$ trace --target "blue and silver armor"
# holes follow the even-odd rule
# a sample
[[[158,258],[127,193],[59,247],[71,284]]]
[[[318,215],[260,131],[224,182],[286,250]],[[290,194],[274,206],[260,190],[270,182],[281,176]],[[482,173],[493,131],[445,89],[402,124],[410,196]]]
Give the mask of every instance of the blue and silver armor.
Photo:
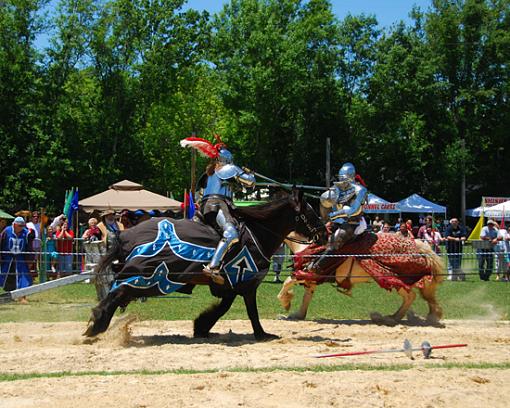
[[[225,164],[217,169],[216,168],[214,174],[208,177],[206,186],[203,195],[203,199],[205,199],[211,195],[219,195],[231,199],[233,195],[232,186],[236,184],[236,182],[246,187],[253,187],[255,184],[255,177],[250,173],[246,172],[234,164]]]
[[[339,171],[338,179],[330,189],[321,195],[321,214],[334,224],[328,244],[327,249],[320,258],[309,266],[309,269],[319,274],[323,271],[327,271],[329,267],[335,263],[335,258],[331,256],[346,243],[353,240],[357,236],[363,233],[366,229],[366,223],[362,215],[362,210],[367,198],[368,192],[366,188],[355,181],[356,172],[354,166],[350,163],[345,163]]]
[[[222,261],[229,248],[239,240],[239,234],[237,226],[237,222],[230,213],[230,209],[232,205],[233,188],[240,185],[246,187],[252,187],[256,184],[254,175],[240,168],[232,163],[233,158],[231,153],[226,148],[221,148],[218,157],[218,163],[213,174],[208,176],[203,194],[202,203],[204,216],[207,222],[221,231],[222,237],[209,264],[204,268],[204,272],[212,277],[216,283],[224,284],[224,280],[221,276],[219,272]]]
[[[325,209],[329,210],[328,215],[329,220],[339,224],[347,222],[351,224],[359,224],[362,218],[362,208],[366,201],[368,193],[366,188],[355,182],[355,168],[351,163],[347,163],[342,166],[339,172],[338,180],[329,190],[322,194],[321,199],[321,204]]]

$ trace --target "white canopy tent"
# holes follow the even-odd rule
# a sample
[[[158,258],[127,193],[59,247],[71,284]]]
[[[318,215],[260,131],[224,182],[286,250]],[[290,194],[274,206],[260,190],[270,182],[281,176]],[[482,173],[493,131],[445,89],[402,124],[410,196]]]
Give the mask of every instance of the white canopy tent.
[[[510,214],[510,201],[506,201],[506,202],[487,208],[485,208],[484,214],[486,217],[493,218],[501,219],[502,217],[507,218]]]

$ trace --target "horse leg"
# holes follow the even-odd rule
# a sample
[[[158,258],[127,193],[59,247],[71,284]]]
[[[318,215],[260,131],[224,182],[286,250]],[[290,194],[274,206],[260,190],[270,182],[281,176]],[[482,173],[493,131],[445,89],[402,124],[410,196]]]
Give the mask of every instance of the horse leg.
[[[208,337],[211,329],[216,323],[230,308],[236,296],[235,293],[221,298],[220,304],[215,304],[200,314],[194,321],[194,337],[200,337],[204,338]]]
[[[317,285],[314,283],[309,283],[304,285],[304,290],[303,299],[299,310],[289,315],[287,319],[294,320],[305,320],[309,306],[311,302]]]
[[[442,309],[438,302],[436,298],[436,293],[438,282],[434,279],[431,281],[426,280],[424,283],[423,288],[420,289],[420,293],[423,299],[428,302],[429,309],[429,313],[426,320],[429,325],[440,327],[444,327],[444,325],[440,323],[443,313]]]
[[[293,297],[293,294],[292,287],[297,284],[297,282],[295,278],[289,276],[284,282],[280,291],[277,297],[281,304],[283,308],[287,311],[290,309],[291,305],[291,301]]]
[[[410,308],[416,297],[416,294],[412,290],[408,291],[403,288],[399,288],[398,293],[402,299],[402,304],[398,310],[394,314],[387,316],[381,316],[379,313],[373,312],[370,315],[372,321],[379,324],[390,326],[395,326],[406,314]]]
[[[83,335],[89,337],[93,337],[107,330],[107,329],[116,310],[120,306],[126,307],[130,300],[125,287],[121,287],[114,292],[109,293],[107,297],[100,302],[96,307],[92,309],[92,314],[87,328]]]
[[[259,341],[263,341],[275,339],[279,338],[279,336],[267,333],[263,329],[260,322],[257,306],[256,299],[256,288],[250,291],[243,295],[244,300],[248,315],[250,319],[254,333],[255,339]]]

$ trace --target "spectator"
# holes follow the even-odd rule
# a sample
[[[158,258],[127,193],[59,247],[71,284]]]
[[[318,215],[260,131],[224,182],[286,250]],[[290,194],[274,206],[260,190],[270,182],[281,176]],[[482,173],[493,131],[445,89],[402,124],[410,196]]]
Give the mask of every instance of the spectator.
[[[124,230],[124,226],[116,220],[116,214],[114,210],[109,209],[103,212],[101,218],[101,222],[97,226],[100,230],[102,234],[102,239],[106,244],[108,248],[108,234],[118,234]]]
[[[377,229],[377,232],[381,230],[383,223],[380,219],[377,215],[372,223],[372,228],[375,233]]]
[[[418,231],[417,238],[423,240],[425,240],[425,235],[427,231],[428,227],[429,228],[431,229],[433,225],[433,219],[430,215],[426,217],[424,221],[424,225],[421,226]]]
[[[273,263],[273,270],[275,274],[274,278],[273,283],[282,283],[282,279],[281,281],[280,276],[281,273],[284,260],[285,250],[285,244],[282,243],[281,245],[276,251],[273,255],[272,261]]]
[[[51,226],[55,232],[56,231],[59,230],[58,229],[63,223],[66,219],[66,215],[62,214],[58,216],[52,221]]]
[[[400,226],[403,222],[403,219],[402,218],[398,218],[397,222],[394,227],[394,231],[397,232],[399,231],[400,227]]]
[[[459,220],[456,218],[452,218],[445,232],[446,247],[449,265],[452,269],[448,268],[449,274],[448,279],[451,280],[465,281],[465,275],[461,268],[463,247],[465,241],[467,236],[465,228],[459,224]]]
[[[41,225],[38,211],[34,211],[31,215],[31,221],[26,224],[26,228],[28,228],[33,234],[32,250],[34,253],[34,262],[31,262],[31,271],[33,278],[37,277],[38,263],[41,250]]]
[[[55,278],[57,276],[58,254],[56,247],[56,235],[51,225],[47,227],[46,241],[45,264],[47,273],[49,273],[51,277]]]
[[[412,232],[409,228],[409,227],[408,223],[403,223],[402,225],[401,223],[399,230],[396,234],[398,236],[404,237],[405,238],[414,239],[414,236]]]
[[[126,209],[121,212],[121,217],[120,221],[124,228],[124,230],[128,229],[136,225],[136,223],[134,219],[134,214],[130,211]]]
[[[72,255],[73,248],[74,232],[68,228],[68,221],[64,220],[62,225],[57,231],[56,236],[57,240],[56,243],[56,247],[59,254],[58,265],[57,278],[72,273],[73,269],[73,253]]]
[[[436,254],[440,254],[440,245],[442,241],[442,238],[439,232],[431,227],[427,227],[423,236],[423,240],[429,244]]]
[[[5,228],[0,235],[0,286],[6,291],[10,291],[27,287],[32,286],[32,278],[29,266],[31,259],[28,254],[32,249],[32,244],[29,231],[26,227],[25,220],[21,217],[16,217],[11,226]],[[19,302],[24,304],[28,303],[26,297],[22,297]]]
[[[411,219],[408,219],[406,222],[406,224],[407,228],[412,235],[413,236],[413,240],[416,236],[418,231],[418,227],[413,227],[413,223]]]
[[[494,248],[498,241],[497,238],[498,232],[496,228],[496,222],[491,219],[489,219],[486,226],[482,228],[480,239],[483,241],[487,241],[487,247],[478,249],[479,271],[479,275],[481,280],[485,281],[489,281],[490,277],[492,273],[493,265],[493,258]]]
[[[496,273],[496,281],[508,281],[508,276],[510,264],[510,258],[509,260],[510,252],[510,225],[506,228],[500,228],[497,235],[498,243],[495,248],[497,255],[497,261],[498,261]]]
[[[389,223],[385,222],[381,230],[381,231],[378,232],[378,234],[385,233],[390,233],[391,231],[391,227]]]
[[[97,227],[98,222],[96,218],[90,218],[88,221],[89,228],[83,233],[82,238],[89,241],[97,241],[102,239],[102,235],[101,230]]]

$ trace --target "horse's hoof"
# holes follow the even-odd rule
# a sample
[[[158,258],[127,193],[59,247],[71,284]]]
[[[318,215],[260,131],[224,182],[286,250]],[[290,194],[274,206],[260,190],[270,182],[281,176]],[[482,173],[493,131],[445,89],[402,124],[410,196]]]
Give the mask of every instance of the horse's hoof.
[[[305,320],[305,317],[307,316],[303,316],[297,313],[291,313],[293,314],[289,314],[286,319],[289,320],[294,321]]]
[[[265,332],[261,334],[255,334],[255,338],[256,340],[261,342],[264,341],[269,341],[273,340],[280,339],[280,336],[269,333],[265,333]]]
[[[92,320],[88,322],[88,326],[86,330],[82,335],[88,337],[95,337],[98,333],[94,328],[94,323]]]
[[[393,317],[389,316],[383,316],[379,313],[375,312],[370,313],[370,315],[371,321],[378,325],[390,326],[391,327],[396,326],[398,323]]]
[[[425,322],[421,317],[417,315],[412,311],[411,310],[406,313],[407,322],[412,325],[422,326],[426,323]]]
[[[426,319],[426,323],[430,326],[440,328],[445,328],[446,326],[442,323],[440,321],[435,315],[428,315]]]

